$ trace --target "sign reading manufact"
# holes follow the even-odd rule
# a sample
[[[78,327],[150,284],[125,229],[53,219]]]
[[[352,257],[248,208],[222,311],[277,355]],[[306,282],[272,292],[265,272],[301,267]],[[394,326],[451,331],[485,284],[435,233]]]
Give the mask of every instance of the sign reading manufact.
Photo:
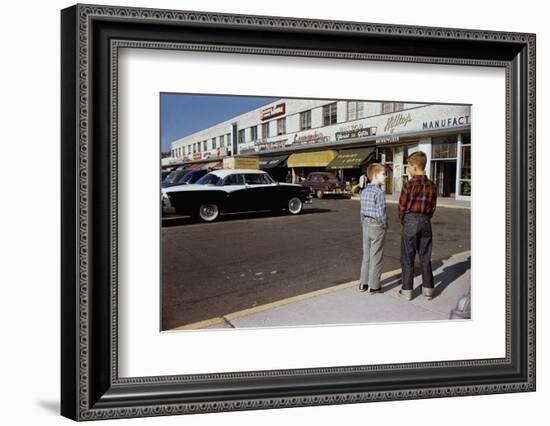
[[[423,122],[422,129],[436,129],[440,128],[453,127],[465,125],[470,125],[470,116],[466,115],[464,116],[452,117],[441,119],[427,121]]]

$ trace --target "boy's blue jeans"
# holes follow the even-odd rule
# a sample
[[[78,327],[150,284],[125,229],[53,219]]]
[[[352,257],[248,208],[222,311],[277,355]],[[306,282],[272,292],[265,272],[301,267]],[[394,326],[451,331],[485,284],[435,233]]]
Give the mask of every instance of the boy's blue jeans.
[[[403,290],[412,290],[414,277],[414,264],[417,252],[419,255],[423,281],[423,287],[427,289],[433,289],[434,285],[431,260],[432,244],[432,231],[430,218],[423,214],[410,213],[405,215],[402,232],[401,247],[402,287]]]

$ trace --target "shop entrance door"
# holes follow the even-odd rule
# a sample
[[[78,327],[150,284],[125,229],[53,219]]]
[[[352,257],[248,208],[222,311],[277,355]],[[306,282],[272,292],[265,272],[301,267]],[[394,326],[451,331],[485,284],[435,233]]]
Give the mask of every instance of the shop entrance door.
[[[391,162],[390,164],[386,163],[385,166],[386,172],[385,193],[388,194],[392,194],[393,192],[393,165]]]
[[[446,161],[442,160],[433,161],[433,174],[438,191],[438,197],[454,197],[455,193],[456,175],[456,160]]]

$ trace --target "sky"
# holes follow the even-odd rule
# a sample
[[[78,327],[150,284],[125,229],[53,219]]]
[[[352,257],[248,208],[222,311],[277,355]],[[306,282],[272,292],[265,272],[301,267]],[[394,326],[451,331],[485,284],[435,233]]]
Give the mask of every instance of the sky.
[[[198,95],[171,94],[161,93],[161,148],[163,152],[170,151],[170,142],[223,121],[274,101],[279,98],[239,96]]]

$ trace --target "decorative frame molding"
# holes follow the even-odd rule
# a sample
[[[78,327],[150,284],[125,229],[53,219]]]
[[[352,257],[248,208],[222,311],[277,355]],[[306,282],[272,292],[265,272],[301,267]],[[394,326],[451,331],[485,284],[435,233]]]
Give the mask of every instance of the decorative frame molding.
[[[534,34],[377,24],[118,7],[77,5],[62,11],[62,406],[62,414],[76,420],[85,420],[375,401],[527,391],[535,391],[535,40]],[[513,169],[506,182],[506,358],[442,362],[340,367],[122,379],[118,377],[117,278],[117,204],[118,200],[117,161],[118,49],[127,47],[345,59],[502,67],[506,69],[506,157]],[[335,50],[291,45],[288,36],[314,34],[334,39]],[[456,371],[473,372],[482,367],[490,374],[466,385],[452,385]],[[432,378],[433,386],[410,388],[402,384],[408,373],[424,372]],[[213,27],[234,35],[235,44],[220,44],[207,39],[201,30]],[[371,42],[364,51],[344,50],[335,36]],[[247,382],[238,393],[224,393],[223,386],[236,379]],[[263,47],[247,42],[248,31],[266,36]],[[418,44],[417,55],[402,54],[398,48]],[[341,391],[324,392],[336,379],[343,384]],[[178,40],[168,27],[189,30]],[[437,55],[440,44],[452,47],[447,56]],[[158,41],[138,37],[144,33],[158,35]],[[300,380],[316,383],[300,391]],[[140,29],[129,31],[126,26],[130,23],[139,24]],[[392,376],[381,387],[381,373]],[[497,381],[499,373],[511,379]],[[477,48],[468,54],[464,46]],[[254,397],[260,391],[268,397]]]

